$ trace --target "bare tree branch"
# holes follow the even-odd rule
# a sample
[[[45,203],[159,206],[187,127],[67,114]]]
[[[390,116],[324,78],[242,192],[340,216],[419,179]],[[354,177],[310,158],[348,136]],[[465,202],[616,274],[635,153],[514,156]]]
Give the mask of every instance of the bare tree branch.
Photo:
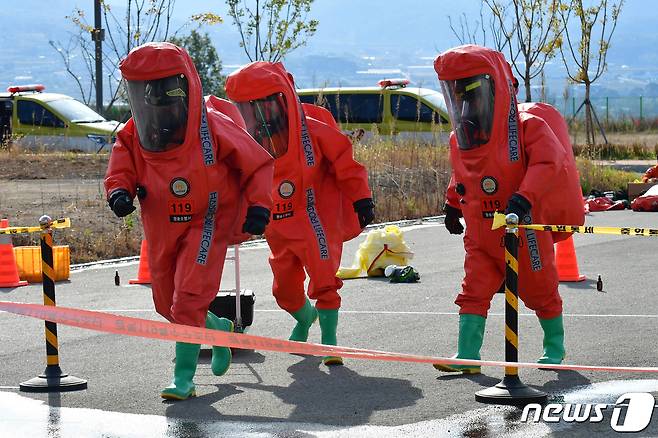
[[[52,40],[49,41],[49,44],[61,57],[67,72],[75,81],[82,97],[82,99],[85,104],[89,104],[88,94],[84,91],[82,83],[79,77],[72,71],[71,64],[71,51],[75,49],[77,45],[76,40],[77,37],[74,34],[69,40],[69,45],[64,49],[61,44]],[[73,44],[73,47],[70,46]]]
[[[468,18],[464,12],[459,16],[458,23],[454,22],[452,17],[448,15],[449,26],[453,34],[460,44],[476,44],[484,46],[488,46],[488,32],[491,36],[493,41],[493,47],[500,52],[504,51],[509,42],[505,35],[500,25],[498,17],[489,9],[492,13],[485,16],[485,0],[480,3],[479,18],[473,25],[473,29],[471,32],[471,26]],[[506,14],[502,10],[501,14]]]
[[[106,85],[110,91],[110,100],[105,109],[111,108],[122,96],[121,78],[118,68],[119,61],[126,56],[133,47],[149,41],[166,40],[170,30],[170,26],[175,0],[126,0],[126,9],[125,16],[119,20],[109,4],[102,2],[102,15],[106,38],[103,47],[103,63],[104,76],[108,78]],[[75,78],[82,97],[85,103],[89,104],[95,84],[95,50],[89,39],[89,33],[95,28],[86,21],[84,12],[79,8],[74,8],[72,14],[67,17],[79,33],[74,37],[75,46],[69,45],[69,53],[62,53],[54,43],[50,45],[57,50],[69,74]],[[71,63],[71,52],[75,48],[81,55],[82,65]],[[86,70],[85,74],[77,74],[75,70],[81,68]],[[88,87],[89,91],[84,90]]]
[[[510,0],[505,3],[501,0],[483,0],[499,23],[501,33],[506,43],[498,45],[508,48],[509,58],[515,72],[523,82],[525,86],[526,101],[531,101],[531,81],[543,72],[547,60],[553,57],[559,46],[559,40],[562,31],[559,26],[559,21],[556,13],[560,0]],[[506,11],[512,7],[511,19],[507,17]],[[524,65],[520,66],[521,59]]]

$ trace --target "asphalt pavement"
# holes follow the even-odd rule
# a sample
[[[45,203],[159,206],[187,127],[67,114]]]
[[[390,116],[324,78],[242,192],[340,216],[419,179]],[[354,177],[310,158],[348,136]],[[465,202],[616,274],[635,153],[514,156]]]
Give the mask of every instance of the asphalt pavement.
[[[87,390],[57,394],[20,393],[17,385],[41,373],[45,366],[44,330],[42,321],[0,312],[0,437],[148,437],[275,436],[280,437],[323,436],[593,436],[613,436],[611,414],[619,395],[630,392],[658,394],[658,375],[638,373],[520,370],[523,383],[549,393],[549,400],[562,405],[578,403],[607,403],[602,422],[522,421],[520,409],[476,403],[474,393],[498,383],[503,374],[502,368],[484,367],[482,375],[466,376],[441,373],[429,365],[347,359],[344,366],[326,368],[317,357],[260,351],[237,351],[229,373],[219,378],[212,375],[208,355],[202,356],[195,380],[199,397],[182,402],[164,402],[158,392],[171,381],[174,343],[58,326],[62,371],[89,381]],[[610,366],[658,367],[658,298],[655,286],[658,239],[609,235],[574,235],[580,272],[588,276],[585,282],[560,284],[564,305],[567,357],[565,363]],[[345,280],[338,332],[339,345],[414,354],[448,357],[456,350],[458,314],[454,300],[463,276],[463,245],[461,237],[449,235],[440,222],[404,227],[404,238],[416,255],[411,263],[422,276],[419,284],[392,284],[380,278]],[[69,281],[56,283],[57,305],[157,320],[148,286],[128,286],[128,279],[137,277],[137,263],[98,266],[72,271]],[[247,333],[286,339],[294,325],[291,317],[278,308],[270,292],[272,277],[267,260],[269,248],[259,245],[241,250],[241,284],[256,293],[255,318]],[[504,360],[503,294],[492,301],[481,358]],[[541,330],[536,317],[521,304],[519,361],[533,362],[542,354]],[[588,214],[587,225],[625,226],[658,228],[658,215],[625,211]],[[41,284],[0,290],[0,300],[42,304]],[[344,245],[343,265],[349,265],[362,236]],[[226,262],[222,289],[233,287],[232,262]],[[658,436],[658,418],[656,414],[647,428],[636,436]],[[312,326],[309,342],[320,341],[319,326]],[[597,292],[595,280],[601,275],[605,291]],[[119,272],[122,286],[114,286],[115,271]]]
[[[602,160],[596,161],[595,159],[594,164],[612,167],[618,170],[622,170],[630,172],[635,172],[643,174],[646,170],[656,164],[656,160]]]

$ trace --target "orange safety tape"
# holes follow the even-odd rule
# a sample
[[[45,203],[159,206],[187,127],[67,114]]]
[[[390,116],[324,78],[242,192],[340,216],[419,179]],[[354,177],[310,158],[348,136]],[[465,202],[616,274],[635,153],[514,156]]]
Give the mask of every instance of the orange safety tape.
[[[107,313],[63,307],[58,307],[0,301],[0,311],[3,311],[81,328],[116,334],[146,338],[248,349],[253,349],[320,356],[337,356],[361,359],[416,363],[466,365],[530,368],[547,368],[565,370],[627,372],[641,372],[658,373],[658,367],[593,366],[589,365],[560,365],[514,362],[457,359],[450,358],[423,356],[372,350],[289,341],[240,333],[232,333],[157,321],[115,315]]]

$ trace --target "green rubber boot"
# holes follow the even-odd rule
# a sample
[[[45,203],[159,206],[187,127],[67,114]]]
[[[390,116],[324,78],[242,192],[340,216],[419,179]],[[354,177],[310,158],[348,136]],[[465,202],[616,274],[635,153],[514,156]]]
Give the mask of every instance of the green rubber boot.
[[[325,345],[337,345],[337,339],[336,332],[338,321],[338,309],[317,309],[321,331],[321,343]],[[323,356],[323,364],[328,366],[333,365],[343,365],[343,361],[341,357],[335,356]]]
[[[543,343],[544,351],[543,356],[536,362],[546,364],[560,364],[563,360],[565,356],[564,339],[564,331],[562,315],[551,319],[538,319],[544,332]]]
[[[195,386],[193,380],[196,370],[200,348],[200,344],[192,344],[180,342],[176,342],[176,355],[174,373],[174,377],[171,384],[161,391],[161,397],[170,400],[184,400],[190,397],[196,396]]]
[[[486,318],[479,315],[471,314],[460,314],[459,325],[458,353],[452,358],[461,359],[465,359],[480,360],[480,351],[483,341]],[[434,364],[433,366],[438,370],[446,372],[461,372],[464,374],[480,374],[480,366],[468,365],[456,365]]]
[[[227,347],[213,346],[212,351],[211,369],[215,376],[222,376],[227,372],[230,366],[232,358],[231,348]],[[207,312],[206,327],[210,329],[228,332],[233,332],[234,328],[233,322],[225,318],[220,318],[211,312]]]
[[[318,313],[307,298],[305,303],[301,309],[295,312],[290,313],[297,322],[289,338],[292,341],[305,342],[307,341],[309,329],[318,317]]]

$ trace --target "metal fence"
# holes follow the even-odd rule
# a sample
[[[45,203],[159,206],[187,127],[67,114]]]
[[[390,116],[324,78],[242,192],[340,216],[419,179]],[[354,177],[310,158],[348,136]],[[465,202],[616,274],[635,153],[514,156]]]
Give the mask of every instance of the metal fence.
[[[658,119],[658,97],[634,96],[629,97],[598,97],[590,99],[600,121],[607,124],[622,120],[646,121],[653,119]],[[566,100],[562,99],[551,103],[559,109],[565,117],[569,119],[573,117],[583,101],[583,97],[573,97]],[[585,113],[583,107],[577,115],[576,119],[584,119]]]

